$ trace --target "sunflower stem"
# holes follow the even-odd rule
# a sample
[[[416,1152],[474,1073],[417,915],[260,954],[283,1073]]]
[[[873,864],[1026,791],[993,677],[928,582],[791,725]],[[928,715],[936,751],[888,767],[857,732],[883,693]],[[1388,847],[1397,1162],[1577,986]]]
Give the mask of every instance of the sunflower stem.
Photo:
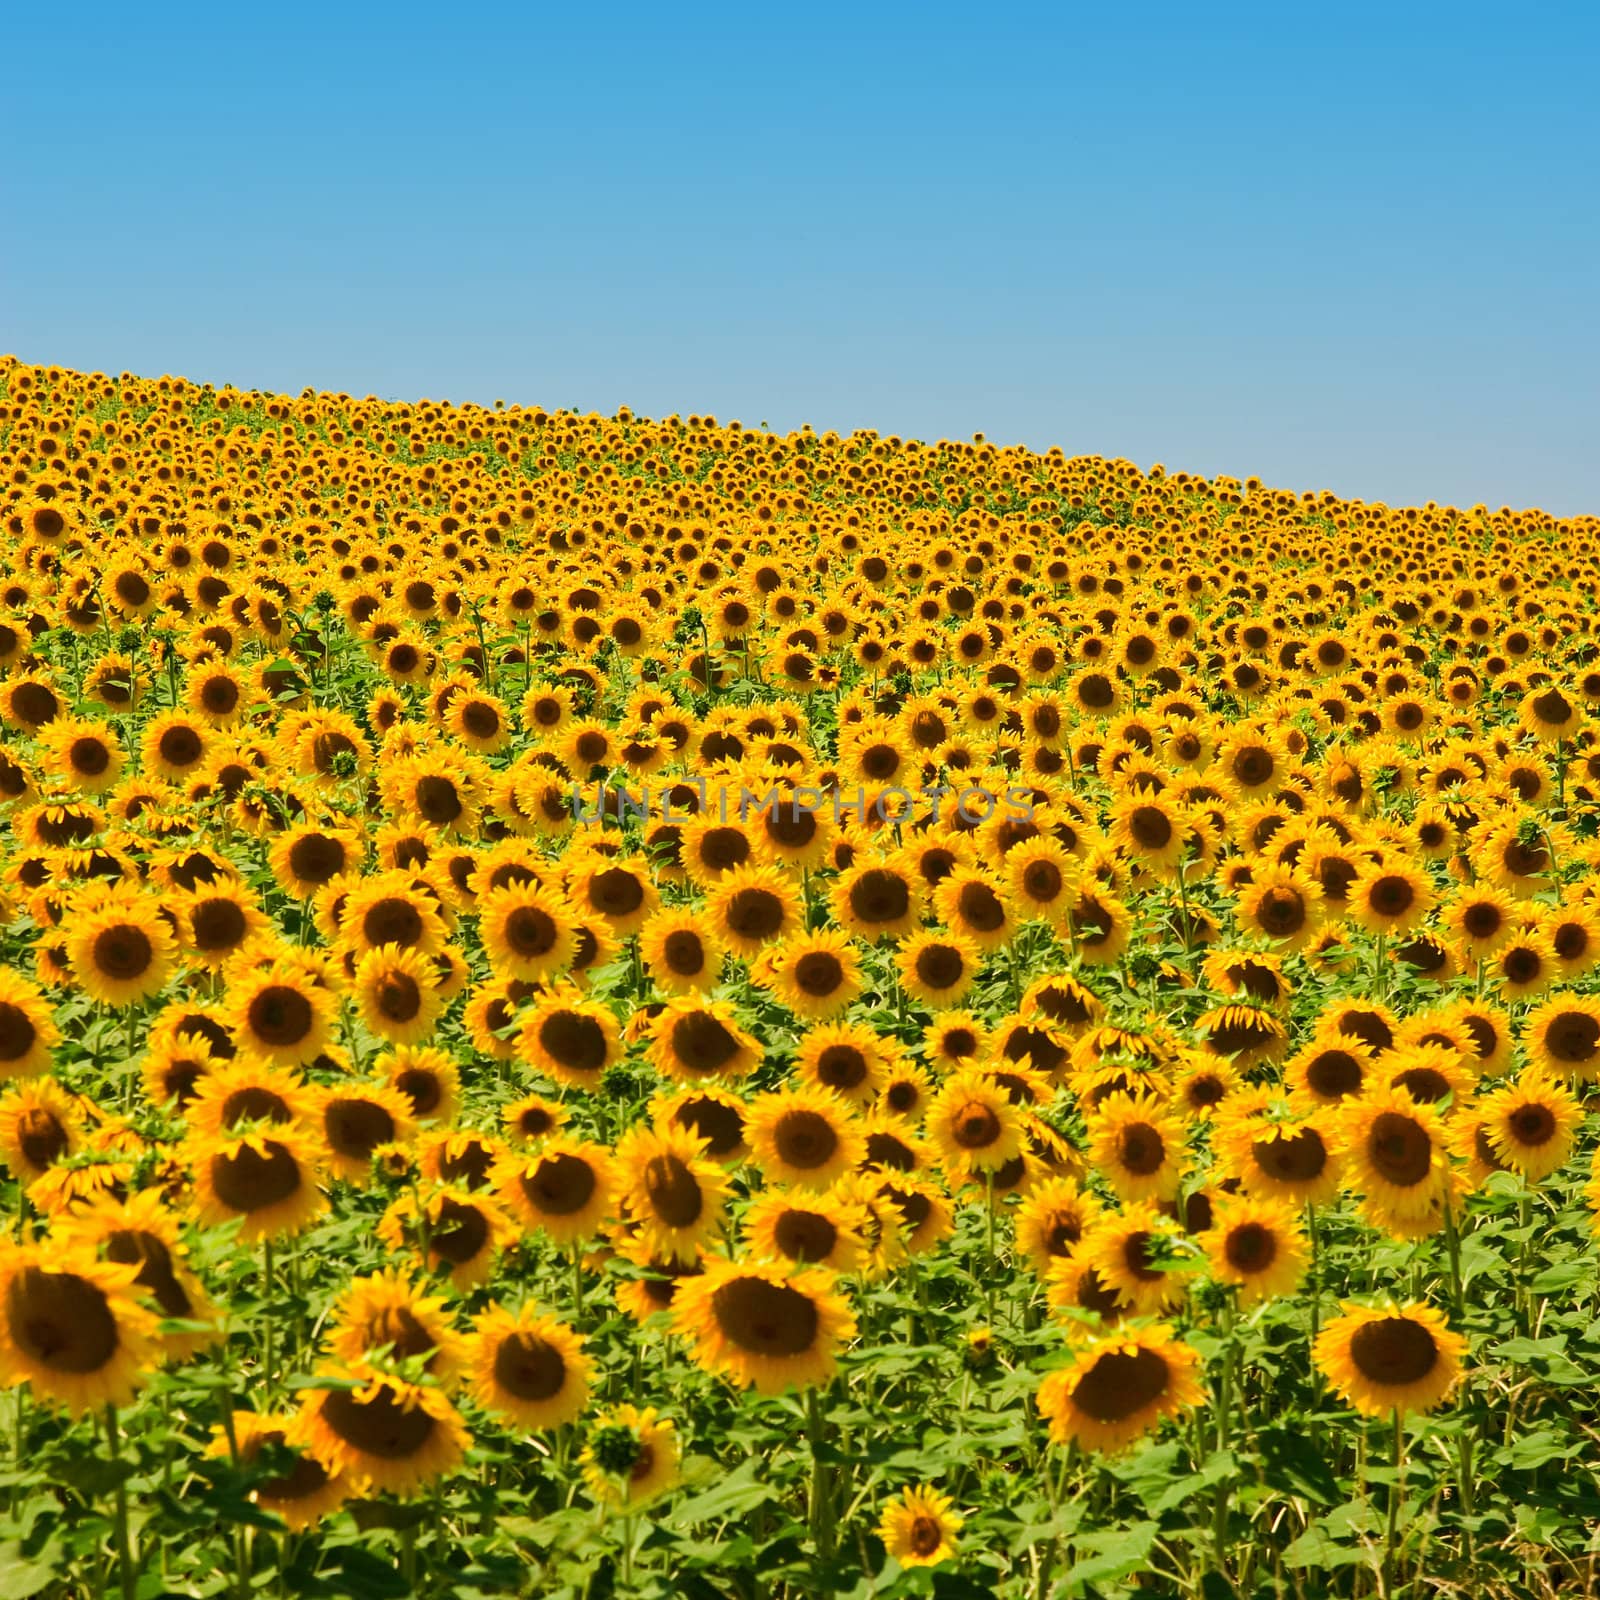
[[[1399,1511],[1403,1490],[1404,1462],[1403,1435],[1403,1421],[1401,1411],[1397,1408],[1392,1411],[1393,1430],[1392,1459],[1393,1478],[1388,1496],[1387,1533],[1382,1575],[1383,1591],[1386,1596],[1392,1593],[1397,1555]]]
[[[581,1319],[583,1308],[583,1288],[581,1246],[574,1242],[571,1253],[571,1281],[575,1323]]]
[[[822,1457],[824,1426],[821,1389],[814,1385],[807,1393],[807,1433],[812,1455],[812,1471],[809,1502],[809,1516],[813,1543],[819,1560],[830,1559],[832,1552],[832,1532],[827,1479]]]
[[[271,1388],[275,1377],[274,1331],[271,1301],[273,1287],[272,1278],[272,1247],[270,1238],[263,1238],[260,1273],[260,1295],[263,1314],[263,1374],[266,1387]]]
[[[985,1172],[986,1202],[986,1244],[987,1266],[985,1274],[985,1292],[989,1327],[993,1329],[995,1318],[994,1285],[997,1274],[995,1240],[995,1212],[994,1171],[990,1169]]]
[[[136,1600],[137,1580],[131,1539],[126,1478],[119,1474],[114,1492],[115,1533],[121,1592],[124,1600]],[[115,1404],[107,1404],[105,1418],[109,1458],[114,1466],[120,1464],[120,1440]]]

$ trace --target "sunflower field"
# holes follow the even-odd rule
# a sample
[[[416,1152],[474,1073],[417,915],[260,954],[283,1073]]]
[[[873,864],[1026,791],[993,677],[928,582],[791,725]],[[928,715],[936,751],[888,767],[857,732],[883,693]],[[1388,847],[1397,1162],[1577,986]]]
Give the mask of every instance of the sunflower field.
[[[635,417],[260,393],[27,366],[0,360],[0,922],[0,1598],[110,1596],[960,1597],[1574,1595],[1600,1592],[1600,1312],[1594,1236],[1600,1029],[1600,521],[1504,510],[1388,507],[1053,452]]]

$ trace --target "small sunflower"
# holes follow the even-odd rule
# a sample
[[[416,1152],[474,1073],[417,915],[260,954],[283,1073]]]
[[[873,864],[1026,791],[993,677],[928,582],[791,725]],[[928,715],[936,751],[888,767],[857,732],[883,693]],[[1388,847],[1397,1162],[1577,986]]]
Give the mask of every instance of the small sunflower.
[[[955,1558],[959,1552],[959,1535],[963,1522],[950,1497],[925,1484],[907,1488],[887,1504],[879,1523],[878,1532],[888,1554],[903,1567],[934,1566]]]
[[[312,1455],[331,1474],[342,1475],[368,1491],[410,1494],[452,1471],[463,1460],[469,1441],[466,1427],[441,1389],[409,1382],[365,1366],[324,1374],[339,1381],[324,1388],[311,1384],[292,1425],[290,1443]]]
[[[514,1314],[493,1302],[477,1315],[468,1348],[467,1380],[474,1398],[486,1409],[522,1430],[553,1428],[576,1420],[588,1403],[592,1365],[583,1352],[581,1335],[565,1324],[526,1305]]]
[[[1072,1443],[1110,1454],[1126,1448],[1165,1419],[1202,1402],[1205,1396],[1197,1380],[1199,1356],[1162,1324],[1108,1331],[1078,1346],[1069,1365],[1047,1375],[1036,1397],[1040,1413],[1048,1422],[1052,1440],[1060,1445]]]

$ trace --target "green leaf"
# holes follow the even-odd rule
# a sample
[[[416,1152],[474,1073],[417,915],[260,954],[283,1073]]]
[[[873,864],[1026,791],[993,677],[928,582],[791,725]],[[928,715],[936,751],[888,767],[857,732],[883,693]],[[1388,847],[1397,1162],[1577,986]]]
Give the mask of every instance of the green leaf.
[[[1283,1493],[1300,1496],[1319,1506],[1329,1506],[1338,1502],[1341,1492],[1323,1454],[1304,1433],[1287,1428],[1268,1428],[1257,1434],[1257,1443],[1262,1459],[1264,1477],[1269,1487]]]
[[[1083,1537],[1076,1542],[1086,1552],[1067,1573],[1064,1582],[1068,1591],[1076,1584],[1106,1583],[1128,1575],[1145,1565],[1159,1531],[1159,1524],[1153,1521],[1144,1521],[1111,1533]]]
[[[1338,1544],[1329,1536],[1323,1524],[1319,1522],[1313,1524],[1286,1548],[1283,1554],[1284,1565],[1291,1567],[1328,1570],[1360,1563],[1367,1558],[1361,1548]]]
[[[60,1550],[52,1541],[37,1557],[26,1557],[20,1544],[9,1541],[0,1545],[0,1600],[26,1600],[42,1591],[58,1578],[58,1573],[51,1557]]]
[[[675,1508],[671,1517],[672,1522],[691,1527],[707,1521],[739,1515],[771,1502],[776,1496],[771,1484],[756,1481],[756,1473],[766,1465],[764,1461],[747,1460],[715,1485]]]

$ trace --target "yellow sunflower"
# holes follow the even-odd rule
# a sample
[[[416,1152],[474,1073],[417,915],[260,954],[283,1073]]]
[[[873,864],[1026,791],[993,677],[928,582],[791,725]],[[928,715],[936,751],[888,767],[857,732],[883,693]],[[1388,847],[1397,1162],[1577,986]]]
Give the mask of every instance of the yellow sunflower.
[[[553,1428],[576,1420],[588,1403],[592,1365],[583,1352],[583,1339],[575,1330],[527,1304],[515,1314],[492,1302],[477,1315],[468,1348],[467,1381],[474,1398],[488,1410],[522,1430]]]
[[[1338,1395],[1363,1415],[1379,1417],[1431,1410],[1446,1398],[1459,1379],[1467,1340],[1451,1330],[1441,1314],[1419,1302],[1365,1307],[1345,1301],[1341,1315],[1320,1332],[1314,1348],[1315,1363]]]
[[[715,1258],[708,1261],[704,1273],[679,1285],[672,1307],[673,1328],[691,1341],[694,1358],[706,1370],[724,1375],[740,1387],[756,1387],[762,1394],[777,1394],[791,1387],[808,1387],[825,1382],[835,1372],[838,1349],[855,1336],[856,1322],[847,1302],[836,1290],[834,1275],[822,1268],[767,1264],[750,1265]]]
[[[1048,1421],[1052,1441],[1108,1453],[1120,1452],[1165,1419],[1205,1400],[1197,1378],[1200,1358],[1192,1348],[1174,1338],[1169,1327],[1157,1324],[1107,1331],[1078,1346],[1069,1365],[1047,1375],[1036,1398],[1040,1413]]]

